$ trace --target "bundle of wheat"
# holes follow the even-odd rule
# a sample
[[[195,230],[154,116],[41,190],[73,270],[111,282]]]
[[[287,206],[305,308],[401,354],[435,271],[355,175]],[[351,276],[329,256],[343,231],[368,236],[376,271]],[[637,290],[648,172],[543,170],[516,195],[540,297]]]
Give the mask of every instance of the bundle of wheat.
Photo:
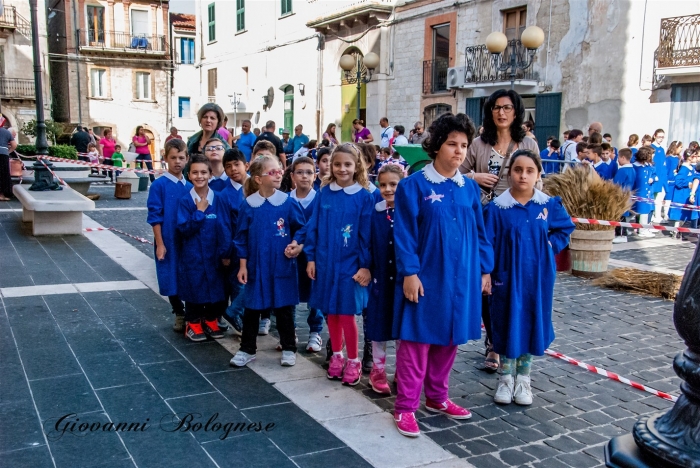
[[[563,173],[550,176],[544,179],[544,192],[552,196],[559,196],[568,213],[573,217],[613,221],[619,220],[623,213],[631,209],[632,204],[630,196],[631,192],[610,181],[606,181],[600,178],[596,172],[587,166],[570,167]],[[576,228],[580,230],[613,230],[615,227],[590,224],[582,224],[577,223]]]
[[[647,294],[673,300],[678,292],[683,277],[675,274],[667,274],[647,271],[630,268],[621,268],[612,270],[602,277],[594,280],[593,284],[612,289],[633,291],[643,294]]]

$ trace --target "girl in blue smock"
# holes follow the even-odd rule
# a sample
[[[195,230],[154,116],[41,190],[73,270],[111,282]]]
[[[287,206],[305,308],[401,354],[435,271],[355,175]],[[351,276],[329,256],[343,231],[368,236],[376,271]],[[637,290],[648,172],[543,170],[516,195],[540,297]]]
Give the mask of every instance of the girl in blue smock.
[[[174,331],[183,333],[185,324],[184,319],[185,311],[183,302],[177,294],[177,275],[179,247],[179,240],[176,235],[179,199],[189,193],[193,186],[183,176],[183,170],[187,162],[186,144],[182,140],[172,139],[165,143],[165,161],[169,170],[151,184],[149,191],[147,204],[148,212],[147,222],[152,226],[154,235],[155,245],[156,270],[160,294],[168,297],[175,319],[173,326]]]
[[[661,212],[664,202],[665,189],[667,181],[666,152],[661,144],[665,138],[665,133],[663,129],[657,129],[654,133],[653,137],[654,141],[651,146],[654,150],[654,155],[652,159],[652,164],[656,172],[657,177],[653,185],[652,190],[655,198],[653,222],[662,222]]]
[[[361,380],[361,364],[358,357],[358,333],[354,315],[360,315],[367,302],[367,287],[369,283],[371,215],[375,202],[367,188],[369,184],[359,148],[353,142],[335,146],[330,161],[330,175],[317,195],[313,213],[309,223],[304,251],[308,258],[307,274],[313,280],[309,307],[318,308],[326,314],[333,354],[330,361],[327,375],[329,379],[342,379],[343,384],[356,385]],[[348,360],[346,364],[342,352],[343,340],[346,345]]]
[[[223,267],[229,266],[232,246],[232,234],[230,228],[229,207],[223,198],[208,186],[208,181],[211,176],[211,167],[208,158],[196,154],[191,160],[188,169],[189,178],[194,186],[190,192],[180,199],[178,209],[177,228],[181,242],[181,246],[178,270],[178,294],[185,303],[185,334],[191,341],[205,341],[208,335],[213,338],[223,338],[223,333],[217,324],[217,318],[221,316],[227,305],[225,291],[225,271]]]
[[[693,190],[694,181],[698,176],[695,166],[698,161],[698,154],[688,149],[684,155],[684,162],[678,170],[675,180],[675,185],[673,195],[672,202],[680,204],[689,204],[696,205],[695,194]],[[672,206],[669,211],[669,218],[678,225],[684,221],[692,221],[698,218],[698,211],[685,209],[677,206]]]
[[[541,356],[554,339],[552,320],[553,293],[556,274],[555,255],[567,246],[574,226],[559,197],[550,197],[534,187],[542,172],[541,160],[533,151],[519,149],[511,157],[509,169],[510,188],[491,202],[485,209],[484,218],[488,239],[493,244],[495,260],[491,280],[491,294],[490,305],[494,351],[501,355],[499,384],[494,399],[495,403],[508,404],[513,400],[518,404],[529,405],[533,402],[530,385],[530,371],[533,355]]]
[[[371,341],[372,345],[373,366],[370,375],[370,385],[375,392],[382,394],[391,394],[386,375],[386,342],[394,339],[393,330],[393,312],[395,289],[397,272],[393,230],[394,226],[394,201],[396,188],[404,176],[403,167],[398,164],[385,164],[379,171],[378,175],[379,189],[383,198],[381,202],[376,203],[372,216],[371,256],[372,254],[371,270],[372,278],[365,322],[366,326],[365,337]]]
[[[653,162],[654,150],[651,146],[644,146],[637,151],[636,160],[633,164],[635,171],[635,182],[633,188],[636,197],[647,199],[654,199],[653,187],[657,179],[656,172],[652,163]],[[638,222],[641,224],[648,224],[650,214],[654,207],[654,203],[647,201],[634,201],[633,209],[638,215]],[[642,227],[639,231],[639,237],[654,237],[654,233],[650,230]]]
[[[420,403],[421,388],[425,389],[427,411],[441,413],[456,419],[469,419],[470,411],[453,403],[448,396],[450,371],[459,345],[481,337],[481,301],[493,263],[493,250],[485,235],[479,188],[475,181],[463,176],[458,169],[466,157],[467,147],[474,137],[475,129],[469,117],[463,114],[454,115],[447,113],[435,120],[429,130],[429,136],[423,143],[423,147],[433,161],[418,172],[401,181],[396,191],[394,231],[397,271],[393,334],[401,343],[396,354],[398,379],[394,418],[399,433],[414,438],[420,434],[415,415]]]
[[[261,313],[268,310],[274,313],[282,349],[281,366],[291,366],[295,365],[296,351],[293,311],[299,301],[296,258],[302,249],[298,242],[301,238],[299,230],[304,226],[304,215],[298,202],[285,193],[278,190],[282,181],[283,172],[278,159],[268,156],[260,156],[250,164],[250,176],[246,181],[246,193],[251,193],[240,206],[235,243],[237,255],[240,259],[238,278],[239,282],[246,285],[244,291],[244,304],[243,329],[240,349],[231,360],[232,365],[243,366],[255,359],[257,338]]]
[[[664,211],[667,222],[669,219],[669,211],[673,196],[673,192],[675,188],[675,176],[682,162],[680,155],[682,150],[682,142],[677,141],[673,141],[669,146],[666,153],[666,158],[667,180],[665,189],[664,204]]]

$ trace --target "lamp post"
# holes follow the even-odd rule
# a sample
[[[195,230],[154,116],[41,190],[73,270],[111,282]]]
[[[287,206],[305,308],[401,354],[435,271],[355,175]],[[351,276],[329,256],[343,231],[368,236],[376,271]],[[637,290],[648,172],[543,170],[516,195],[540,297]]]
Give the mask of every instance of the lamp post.
[[[540,28],[536,26],[530,26],[523,31],[520,41],[516,39],[509,41],[503,32],[493,32],[486,37],[486,47],[491,54],[494,62],[494,66],[498,72],[504,72],[510,70],[511,91],[514,89],[516,76],[518,70],[525,71],[532,65],[535,53],[544,41],[544,31]],[[527,57],[521,60],[518,57],[518,49],[521,45],[527,49]],[[508,62],[504,62],[502,54],[510,46],[510,58]]]
[[[347,54],[343,55],[340,59],[340,66],[345,72],[346,81],[351,84],[357,83],[357,119],[360,119],[361,95],[361,85],[370,81],[374,70],[379,64],[379,57],[375,52],[370,52],[363,58],[359,53],[355,56]],[[362,66],[366,67],[368,73],[363,73]],[[355,76],[352,75],[352,69],[356,70]]]
[[[232,105],[234,115],[233,136],[235,137],[236,133],[237,119],[237,108],[241,101],[240,98],[242,94],[240,93],[235,93],[235,91],[233,95],[229,95],[230,101],[231,107]]]

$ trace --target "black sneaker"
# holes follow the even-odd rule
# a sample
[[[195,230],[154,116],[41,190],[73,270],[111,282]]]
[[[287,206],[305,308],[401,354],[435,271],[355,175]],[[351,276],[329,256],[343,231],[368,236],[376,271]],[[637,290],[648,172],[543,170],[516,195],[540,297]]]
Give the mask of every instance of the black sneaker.
[[[203,330],[200,322],[186,322],[185,336],[192,341],[197,342],[206,341],[207,337]]]
[[[372,371],[373,367],[372,342],[365,342],[364,346],[362,362],[362,369],[364,373],[369,373]]]
[[[225,321],[233,327],[238,333],[242,333],[243,324],[242,323],[242,319],[240,315],[233,317],[228,316],[230,315],[224,314],[222,317]]]
[[[217,322],[219,329],[220,329],[225,332],[226,331],[228,331],[230,327],[229,326],[227,321],[226,321],[223,317],[223,316],[218,318]]]
[[[326,362],[330,361],[331,357],[332,357],[333,353],[331,345],[331,341],[330,336],[327,341],[326,348],[326,354],[327,352],[326,358]]]
[[[224,333],[218,326],[217,320],[216,319],[209,321],[203,321],[203,327],[205,334],[210,336],[210,337],[215,339],[219,339],[224,337]]]

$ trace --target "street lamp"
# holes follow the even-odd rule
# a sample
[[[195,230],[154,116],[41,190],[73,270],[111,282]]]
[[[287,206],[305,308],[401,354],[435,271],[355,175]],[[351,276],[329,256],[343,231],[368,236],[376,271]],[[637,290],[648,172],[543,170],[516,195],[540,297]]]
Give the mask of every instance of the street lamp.
[[[235,91],[233,95],[229,95],[230,103],[233,109],[234,116],[233,121],[234,119],[233,126],[233,136],[235,136],[236,129],[237,123],[237,108],[241,101],[240,99],[241,93],[235,93]]]
[[[373,52],[369,52],[364,58],[358,53],[354,56],[347,54],[343,55],[340,59],[340,66],[345,72],[345,78],[348,83],[352,84],[357,83],[357,119],[360,119],[361,95],[361,85],[370,81],[374,70],[379,64],[379,56]],[[367,74],[362,71],[362,64],[367,68]],[[351,73],[353,69],[357,70],[354,77]]]
[[[494,66],[498,72],[504,72],[510,70],[511,90],[514,89],[516,74],[518,70],[525,71],[532,65],[535,53],[544,41],[544,31],[540,28],[536,26],[530,26],[523,31],[520,41],[516,39],[509,41],[503,32],[493,32],[486,37],[486,46],[488,50],[492,55],[494,62]],[[518,49],[521,45],[527,49],[527,57],[522,60],[518,60]],[[510,58],[509,62],[503,62],[502,53],[510,46]]]

